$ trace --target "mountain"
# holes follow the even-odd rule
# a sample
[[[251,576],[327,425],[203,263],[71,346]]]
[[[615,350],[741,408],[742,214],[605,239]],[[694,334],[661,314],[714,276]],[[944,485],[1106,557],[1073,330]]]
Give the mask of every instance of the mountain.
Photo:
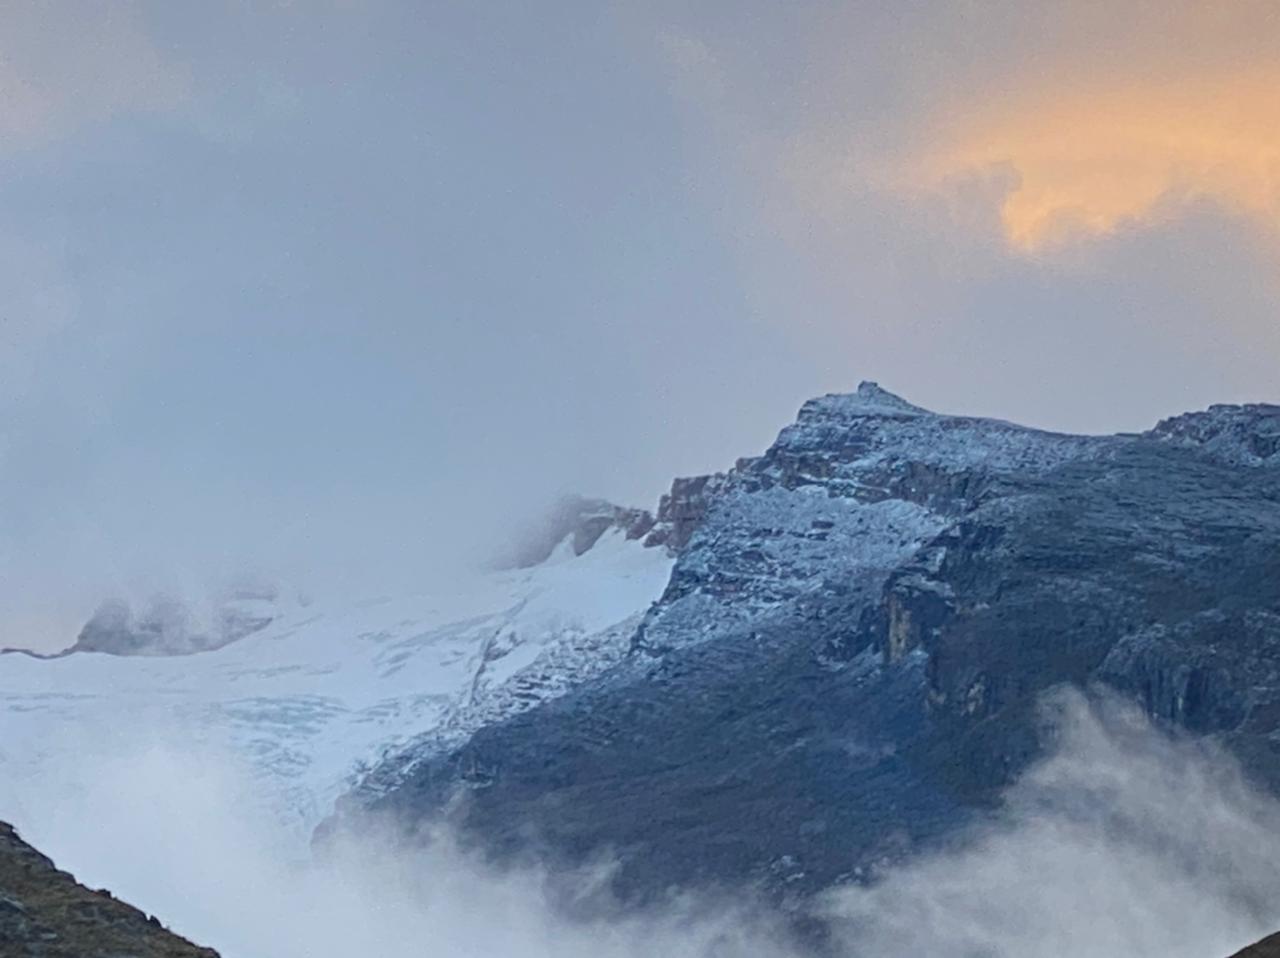
[[[567,500],[492,573],[437,585],[431,594],[360,602],[272,603],[260,624],[225,642],[137,641],[130,637],[194,632],[144,626],[149,613],[129,611],[122,627],[86,629],[119,640],[86,642],[59,658],[0,655],[0,809],[57,853],[57,821],[44,798],[92,788],[90,755],[148,743],[160,731],[197,755],[224,750],[253,769],[256,796],[302,850],[318,823],[322,836],[367,816],[390,816],[409,829],[445,816],[469,839],[498,857],[537,853],[569,865],[613,856],[613,892],[645,902],[678,887],[754,884],[783,900],[801,900],[839,880],[866,880],[891,863],[939,845],[986,811],[1048,744],[1036,703],[1057,685],[1105,686],[1139,703],[1157,721],[1221,741],[1265,787],[1280,789],[1280,407],[1222,406],[1169,419],[1144,434],[1071,437],[989,419],[932,413],[867,382],[854,393],[812,399],[769,449],[718,474],[676,480],[653,514],[596,500]]]
[[[77,883],[71,874],[57,870],[52,861],[22,840],[11,826],[0,821],[0,953],[7,958],[159,958],[219,958],[214,950],[198,947],[166,930],[156,918],[114,898],[107,890],[91,890]]]
[[[699,499],[666,588],[632,632],[625,655],[557,698],[480,726],[463,741],[423,740],[388,758],[343,805],[343,816],[389,815],[412,825],[444,814],[497,855],[537,850],[575,863],[606,853],[616,856],[615,890],[642,900],[674,887],[751,882],[783,897],[802,896],[936,845],[997,800],[1000,790],[1044,750],[1046,733],[1035,712],[1041,693],[1060,684],[1104,685],[1140,702],[1155,720],[1219,739],[1266,786],[1280,783],[1280,406],[1221,406],[1164,421],[1146,434],[1102,437],[1059,435],[990,419],[935,414],[866,382],[855,393],[813,399],[761,457],[740,460],[729,473],[681,483]]]

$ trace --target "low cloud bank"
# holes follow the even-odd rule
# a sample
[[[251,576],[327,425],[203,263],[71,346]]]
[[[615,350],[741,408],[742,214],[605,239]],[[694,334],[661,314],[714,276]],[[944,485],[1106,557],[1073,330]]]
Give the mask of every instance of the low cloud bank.
[[[1043,706],[1058,741],[1053,755],[1029,771],[1009,792],[996,823],[968,837],[961,848],[900,868],[872,890],[839,890],[828,896],[827,911],[841,923],[852,954],[879,956],[947,954],[964,958],[1221,958],[1280,926],[1280,803],[1250,788],[1234,761],[1211,744],[1175,738],[1156,730],[1131,706],[1109,699],[1091,702],[1076,692],[1053,695]]]
[[[781,933],[783,923],[746,896],[735,906],[689,898],[660,912],[595,920],[567,917],[562,906],[565,887],[593,893],[603,874],[555,875],[534,868],[495,871],[440,835],[429,849],[399,849],[379,835],[346,839],[323,864],[294,861],[271,822],[254,811],[253,786],[230,761],[186,752],[171,740],[119,755],[86,755],[85,788],[22,798],[20,828],[65,868],[154,912],[179,932],[219,949],[226,958],[406,958],[426,955],[531,958],[624,958],[662,954],[680,958],[789,958],[800,953]],[[890,871],[876,887],[833,889],[818,906],[834,924],[837,953],[862,958],[930,955],[987,958],[1218,958],[1280,926],[1280,803],[1251,789],[1230,759],[1210,745],[1174,738],[1153,729],[1128,706],[1069,693],[1045,703],[1058,742],[1052,756],[1028,772],[1010,791],[993,824],[958,839],[954,848]]]

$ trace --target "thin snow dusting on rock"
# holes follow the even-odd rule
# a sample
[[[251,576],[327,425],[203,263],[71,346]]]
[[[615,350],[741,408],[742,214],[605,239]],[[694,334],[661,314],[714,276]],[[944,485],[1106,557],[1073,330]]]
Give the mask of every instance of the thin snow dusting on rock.
[[[1104,442],[1092,438],[1049,433],[997,420],[940,415],[914,405],[871,382],[863,382],[855,393],[829,395],[808,401],[763,457],[743,460],[723,479],[717,501],[681,556],[663,601],[648,617],[638,644],[649,649],[664,649],[717,636],[763,614],[784,616],[787,604],[839,582],[842,588],[860,589],[869,599],[882,587],[889,572],[903,565],[980,497],[984,489],[973,477],[975,463],[995,482],[1002,471],[1025,474],[1047,470],[1072,459],[1097,454]]]

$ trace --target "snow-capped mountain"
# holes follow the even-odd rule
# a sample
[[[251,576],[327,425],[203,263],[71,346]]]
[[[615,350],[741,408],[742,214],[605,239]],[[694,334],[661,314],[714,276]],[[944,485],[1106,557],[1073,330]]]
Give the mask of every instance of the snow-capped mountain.
[[[405,773],[394,788],[356,798],[400,821],[429,820],[443,811],[496,851],[536,846],[576,862],[608,849],[618,856],[614,890],[643,899],[679,887],[755,882],[781,896],[811,893],[936,845],[987,807],[1046,747],[1037,709],[1043,693],[1060,685],[1106,685],[1140,702],[1154,719],[1221,740],[1261,780],[1280,787],[1280,406],[1222,406],[1166,421],[1146,434],[1093,437],[1056,434],[997,420],[933,413],[866,382],[854,393],[812,399],[762,456],[740,460],[728,473],[682,483],[699,498],[663,597],[644,615],[625,659],[556,699],[485,725],[461,745],[443,749],[431,741],[388,758]]]
[[[459,828],[500,850],[528,848],[581,863],[606,850],[617,856],[616,890],[645,897],[686,885],[756,882],[780,895],[805,895],[935,845],[990,804],[1044,749],[1035,708],[1045,690],[1103,683],[1141,703],[1154,719],[1218,738],[1262,780],[1280,789],[1280,406],[1220,406],[1164,421],[1148,433],[1100,437],[1061,435],[997,420],[932,413],[867,382],[854,393],[812,399],[763,455],[741,459],[725,473],[676,480],[654,514],[590,500],[568,504],[511,557],[521,565],[425,596],[271,609],[268,622],[209,652],[137,657],[82,651],[52,659],[0,656],[0,777],[18,804],[5,810],[21,827],[41,812],[21,805],[25,782],[74,789],[85,744],[154,727],[182,730],[193,744],[224,747],[254,767],[262,797],[302,844],[317,824],[388,812],[411,825],[452,809]],[[120,635],[140,633],[126,616]]]
[[[478,576],[437,594],[379,599],[353,605],[272,606],[265,623],[217,649],[193,654],[120,655],[87,650],[83,633],[78,651],[48,659],[12,653],[0,657],[0,773],[10,805],[4,812],[21,825],[41,813],[28,799],[82,784],[84,750],[132,736],[141,741],[157,729],[196,748],[218,749],[248,762],[257,777],[261,798],[304,846],[314,826],[366,769],[414,738],[429,736],[443,746],[462,740],[470,730],[559,694],[623,657],[639,618],[665,587],[673,560],[665,548],[648,546],[619,523],[577,522],[537,564]],[[122,613],[113,634],[135,635]],[[85,632],[107,634],[100,614]],[[119,651],[137,651],[132,638]]]

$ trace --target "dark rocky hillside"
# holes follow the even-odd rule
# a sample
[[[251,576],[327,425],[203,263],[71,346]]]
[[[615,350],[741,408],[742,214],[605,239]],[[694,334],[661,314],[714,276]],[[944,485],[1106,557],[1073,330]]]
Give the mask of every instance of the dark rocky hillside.
[[[91,890],[77,883],[72,875],[58,870],[49,859],[21,840],[12,827],[0,821],[0,956],[7,958],[217,958],[217,952],[196,946],[166,930],[156,919],[100,890]]]
[[[667,590],[637,629],[627,661],[565,696],[488,727],[449,752],[411,751],[393,758],[375,779],[394,786],[360,792],[343,807],[390,812],[413,824],[450,808],[465,830],[500,854],[535,848],[577,861],[608,851],[619,858],[618,891],[641,898],[689,884],[757,882],[779,895],[803,894],[931,845],[990,802],[1045,746],[1034,708],[1042,692],[1064,683],[1107,686],[1142,703],[1156,719],[1222,740],[1268,786],[1280,784],[1280,406],[1223,406],[1169,420],[1145,434],[1093,438],[1052,434],[998,421],[934,414],[865,383],[856,394],[813,399],[768,451],[717,477],[679,484],[663,508],[681,518],[677,563]]]

